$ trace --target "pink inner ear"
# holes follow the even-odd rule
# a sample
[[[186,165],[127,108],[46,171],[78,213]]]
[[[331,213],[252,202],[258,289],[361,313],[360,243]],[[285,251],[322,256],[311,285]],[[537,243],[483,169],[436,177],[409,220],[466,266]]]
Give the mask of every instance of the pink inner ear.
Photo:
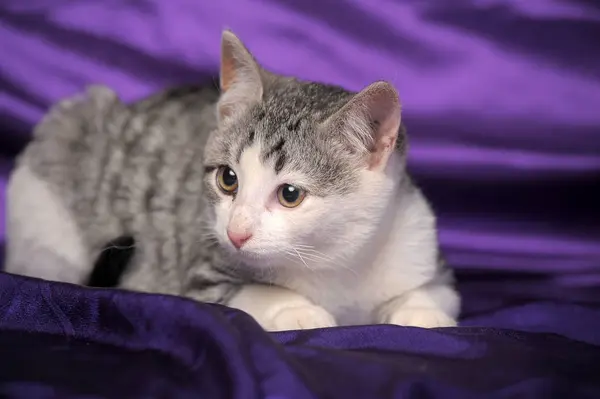
[[[380,170],[384,168],[388,161],[389,157],[395,149],[400,123],[400,118],[399,109],[395,108],[399,105],[395,102],[391,102],[385,101],[377,101],[374,105],[378,114],[378,123],[374,123],[373,146],[370,152],[369,169],[374,170]]]
[[[221,91],[225,92],[230,89],[231,83],[236,79],[236,71],[234,65],[234,61],[230,59],[224,59],[221,66],[220,81]]]
[[[383,169],[388,161],[390,155],[394,150],[397,138],[397,136],[395,135],[384,134],[376,138],[373,147],[369,156],[369,160],[368,165],[369,170]]]
[[[380,170],[384,168],[389,158],[390,154],[394,151],[397,138],[398,130],[400,126],[400,107],[396,90],[389,83],[378,82],[371,85],[358,95],[367,113],[365,117],[371,119],[372,137],[372,145],[370,149],[368,164],[370,170]]]

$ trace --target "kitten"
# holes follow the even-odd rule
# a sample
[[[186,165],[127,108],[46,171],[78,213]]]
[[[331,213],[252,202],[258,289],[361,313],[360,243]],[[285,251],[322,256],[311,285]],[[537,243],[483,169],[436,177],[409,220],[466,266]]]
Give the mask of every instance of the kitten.
[[[428,327],[455,326],[461,300],[453,287],[451,271],[443,266],[438,248],[435,217],[421,192],[413,184],[405,168],[407,141],[401,122],[398,94],[391,84],[377,81],[356,94],[337,87],[279,76],[262,68],[233,32],[223,32],[220,77],[221,94],[209,87],[190,87],[168,90],[131,105],[123,104],[111,90],[96,85],[80,96],[62,101],[48,113],[34,131],[34,139],[19,158],[8,187],[7,271],[53,280],[83,284],[105,244],[118,237],[133,236],[136,250],[119,286],[126,289],[186,296],[201,301],[225,304],[250,313],[267,331],[378,323]]]

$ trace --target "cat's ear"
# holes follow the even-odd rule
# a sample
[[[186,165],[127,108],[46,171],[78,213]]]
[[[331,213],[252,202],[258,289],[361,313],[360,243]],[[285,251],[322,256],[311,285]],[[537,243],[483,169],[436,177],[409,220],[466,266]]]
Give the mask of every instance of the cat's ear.
[[[249,105],[261,100],[263,92],[263,84],[261,78],[260,67],[252,55],[236,35],[228,29],[222,33],[221,48],[220,85],[222,93],[218,104],[219,118],[226,119],[234,113],[245,108]]]
[[[396,148],[397,140],[404,140],[403,136],[399,137],[401,122],[401,109],[398,94],[395,88],[387,82],[379,81],[370,85],[357,94],[341,109],[324,122],[324,128],[331,133],[345,136],[347,143],[353,152],[357,152],[363,155],[369,169],[374,170],[383,170],[391,154]],[[397,146],[402,150],[404,146]]]

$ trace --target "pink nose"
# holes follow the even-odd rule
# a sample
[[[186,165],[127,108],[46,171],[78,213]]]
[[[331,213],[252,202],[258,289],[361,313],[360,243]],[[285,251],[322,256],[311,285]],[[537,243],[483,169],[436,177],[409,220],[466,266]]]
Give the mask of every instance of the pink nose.
[[[229,230],[227,230],[227,234],[230,240],[235,247],[235,248],[240,249],[244,244],[246,242],[252,237],[252,234],[247,232],[236,232]]]

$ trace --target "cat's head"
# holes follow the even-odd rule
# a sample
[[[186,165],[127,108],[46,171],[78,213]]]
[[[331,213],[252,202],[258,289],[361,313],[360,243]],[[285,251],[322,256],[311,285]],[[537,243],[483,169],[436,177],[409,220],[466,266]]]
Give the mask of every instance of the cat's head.
[[[335,267],[345,256],[352,256],[354,252],[379,223],[390,196],[403,174],[406,138],[400,132],[400,107],[397,92],[388,82],[375,82],[356,94],[337,87],[305,82],[273,74],[263,69],[233,33],[225,31],[222,38],[220,82],[222,94],[217,106],[219,126],[209,139],[205,154],[205,180],[208,198],[214,209],[214,231],[220,243],[250,266],[267,266],[325,268]]]

